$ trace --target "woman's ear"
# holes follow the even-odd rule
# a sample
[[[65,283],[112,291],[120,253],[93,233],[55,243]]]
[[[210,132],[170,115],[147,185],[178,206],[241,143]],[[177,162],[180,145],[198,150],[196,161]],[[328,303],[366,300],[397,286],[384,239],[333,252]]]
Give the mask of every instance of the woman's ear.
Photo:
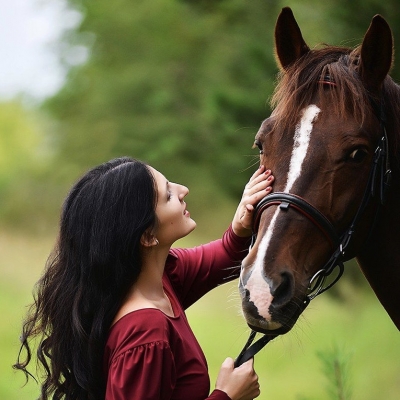
[[[142,246],[147,247],[151,247],[156,246],[160,243],[159,242],[155,236],[151,233],[146,231],[142,234],[141,238],[140,243],[141,241]]]

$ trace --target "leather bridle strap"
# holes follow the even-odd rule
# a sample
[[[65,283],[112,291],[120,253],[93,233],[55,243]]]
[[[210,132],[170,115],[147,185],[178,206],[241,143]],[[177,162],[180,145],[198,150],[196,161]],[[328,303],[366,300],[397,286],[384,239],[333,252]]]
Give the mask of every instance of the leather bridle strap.
[[[348,229],[339,237],[330,221],[317,209],[299,196],[289,193],[278,192],[267,195],[255,206],[252,245],[255,241],[261,216],[264,210],[273,204],[278,205],[283,210],[287,210],[291,206],[304,215],[319,229],[330,242],[333,247],[334,251],[327,263],[310,280],[308,293],[301,306],[303,312],[312,299],[332,287],[342,276],[344,269],[344,252],[351,241],[357,223],[372,197],[378,197],[378,204],[383,205],[386,200],[387,190],[391,183],[391,174],[388,145],[388,139],[385,126],[386,121],[383,100],[378,103],[371,99],[371,104],[380,123],[381,131],[381,138],[376,149],[367,185],[360,205]],[[252,344],[257,333],[252,329],[248,341],[235,361],[236,368],[253,357],[269,342],[280,334],[270,335],[265,334],[256,342]],[[336,267],[340,268],[337,275],[329,285],[324,286],[325,278],[331,274]],[[337,85],[327,73],[318,83],[333,86]],[[376,221],[379,210],[379,205],[371,228],[371,232]]]
[[[261,216],[265,209],[273,205],[278,205],[282,211],[286,211],[291,207],[302,214],[316,226],[324,235],[334,249],[339,248],[340,239],[330,221],[317,209],[299,196],[293,194],[281,192],[276,192],[267,195],[256,206],[254,212],[255,216],[253,226],[253,232],[257,232]],[[272,340],[280,334],[272,335],[264,335],[254,343],[253,342],[256,336],[256,331],[252,330],[248,340],[239,355],[236,359],[234,364],[235,368],[241,365],[253,357]],[[315,289],[319,294],[326,277],[321,271],[325,272],[329,270],[329,275],[332,268],[324,268],[321,270],[311,279],[310,285],[313,284]],[[305,300],[300,307],[302,313],[309,303],[311,298],[307,296]],[[335,281],[339,279],[343,272],[342,267]],[[257,234],[253,234],[253,241],[254,243]],[[334,257],[336,262],[338,257]]]
[[[252,358],[264,347],[272,340],[279,335],[263,335],[259,340],[252,344],[254,340],[256,335],[256,331],[252,330],[250,334],[249,338],[238,357],[236,359],[234,363],[234,367],[236,368]]]
[[[332,248],[336,248],[340,241],[335,229],[329,220],[317,209],[299,196],[294,194],[281,192],[274,192],[264,197],[256,206],[254,212],[255,215],[253,231],[256,232],[260,221],[261,215],[266,208],[272,205],[278,205],[282,211],[286,211],[292,206],[297,211],[301,213],[317,227],[331,244]]]
[[[299,196],[288,193],[278,192],[269,194],[263,198],[255,208],[255,217],[254,221],[253,232],[257,232],[261,216],[264,210],[272,205],[278,205],[282,210],[286,210],[291,206],[304,215],[319,228],[324,235],[331,243],[335,250],[326,264],[311,278],[308,293],[300,307],[302,308],[301,313],[307,307],[311,300],[331,287],[339,280],[343,273],[344,269],[344,257],[345,251],[351,241],[356,226],[372,196],[377,196],[380,204],[384,204],[386,197],[386,193],[391,181],[391,174],[388,150],[388,139],[384,125],[382,125],[383,134],[377,146],[368,181],[362,200],[356,213],[349,227],[341,237],[339,237],[330,221],[319,211],[313,206]],[[253,343],[257,332],[252,330],[248,340],[234,364],[236,368],[253,357],[272,340],[279,335],[263,335],[259,340]],[[338,273],[331,283],[324,287],[325,280],[337,266],[339,268]],[[257,235],[253,234],[253,243]]]

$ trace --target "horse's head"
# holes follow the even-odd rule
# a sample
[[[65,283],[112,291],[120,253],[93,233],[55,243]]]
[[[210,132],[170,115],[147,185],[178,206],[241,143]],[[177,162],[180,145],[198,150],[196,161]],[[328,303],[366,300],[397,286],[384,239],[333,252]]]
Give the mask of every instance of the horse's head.
[[[275,177],[274,196],[259,209],[254,228],[257,235],[249,254],[244,260],[239,284],[244,314],[248,324],[255,330],[266,333],[283,333],[291,329],[307,303],[312,285],[322,277],[318,275],[339,247],[343,234],[347,233],[363,199],[371,174],[375,151],[382,137],[380,92],[392,64],[392,36],[390,28],[381,16],[374,17],[361,45],[355,49],[328,46],[312,51],[305,42],[290,8],[284,8],[278,18],[275,30],[276,55],[281,69],[281,77],[273,98],[274,112],[262,124],[255,138],[255,144],[260,150],[260,163],[272,170]],[[345,256],[352,259],[368,234],[376,205],[372,200],[362,209],[363,214],[372,216],[357,221],[357,227]]]

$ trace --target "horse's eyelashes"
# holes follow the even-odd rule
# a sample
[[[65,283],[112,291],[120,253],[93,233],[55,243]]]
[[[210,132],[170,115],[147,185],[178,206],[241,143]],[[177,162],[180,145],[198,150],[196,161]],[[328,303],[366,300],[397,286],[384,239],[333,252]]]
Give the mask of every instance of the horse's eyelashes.
[[[367,151],[365,149],[359,148],[354,150],[350,153],[349,159],[350,157],[351,161],[358,163],[363,162],[367,155]]]
[[[263,153],[263,149],[262,144],[259,140],[257,140],[254,142],[254,146],[256,146],[259,150],[261,156]]]

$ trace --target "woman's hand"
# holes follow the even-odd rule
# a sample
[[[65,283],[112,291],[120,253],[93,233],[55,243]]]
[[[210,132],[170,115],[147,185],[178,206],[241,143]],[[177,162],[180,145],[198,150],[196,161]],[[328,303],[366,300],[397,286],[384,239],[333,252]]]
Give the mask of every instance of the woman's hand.
[[[253,359],[251,359],[240,366],[234,369],[234,360],[231,358],[227,358],[222,365],[217,379],[216,388],[224,392],[233,400],[252,400],[260,395],[260,387],[258,381],[258,377],[253,368]]]
[[[254,206],[272,190],[271,186],[273,182],[274,178],[271,174],[271,170],[265,170],[265,166],[260,166],[260,168],[254,173],[245,187],[242,197],[235,214],[232,223],[232,228],[236,235],[244,237],[252,235],[252,226]]]

